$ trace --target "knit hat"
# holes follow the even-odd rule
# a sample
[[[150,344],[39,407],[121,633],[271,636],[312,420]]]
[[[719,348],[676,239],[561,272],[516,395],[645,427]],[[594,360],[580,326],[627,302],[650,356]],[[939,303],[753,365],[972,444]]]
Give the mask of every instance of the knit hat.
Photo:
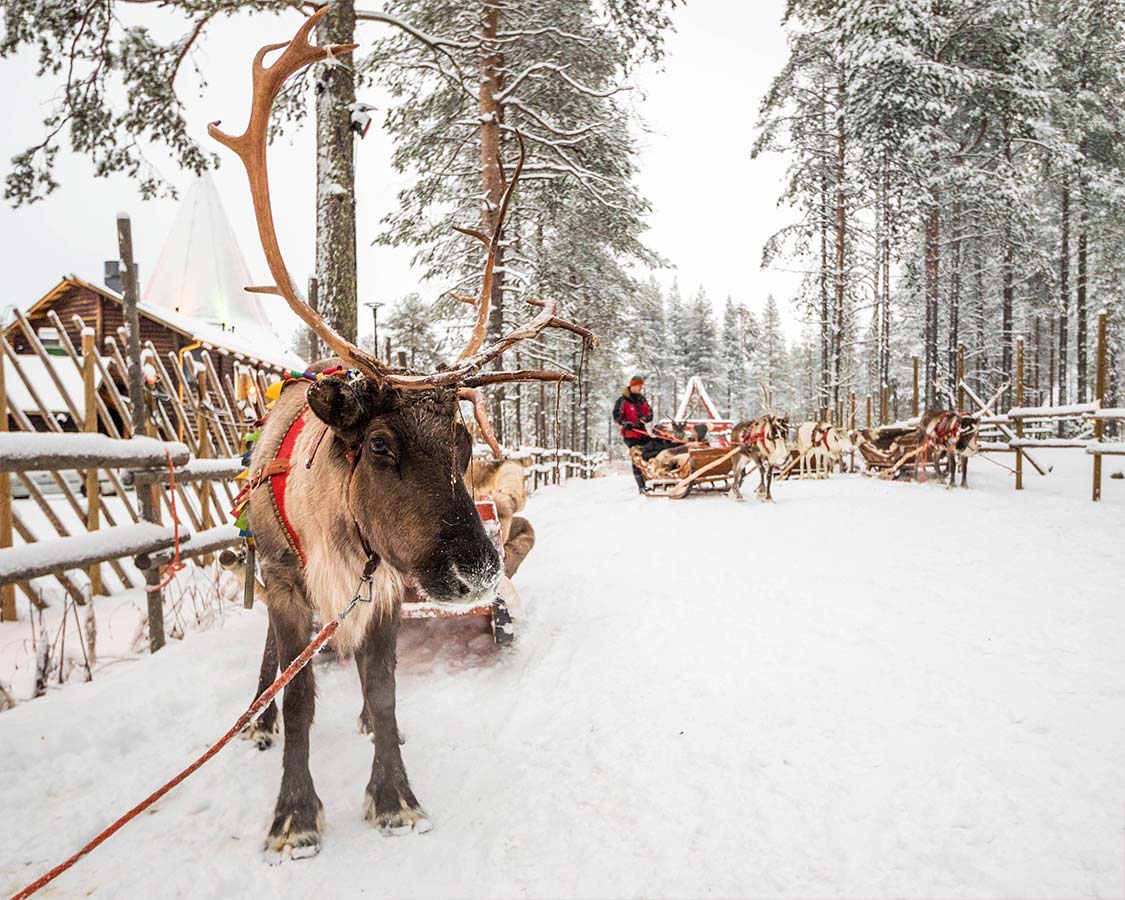
[[[643,385],[645,380],[642,375],[636,375],[631,378],[629,382],[629,386],[632,387],[638,385]]]

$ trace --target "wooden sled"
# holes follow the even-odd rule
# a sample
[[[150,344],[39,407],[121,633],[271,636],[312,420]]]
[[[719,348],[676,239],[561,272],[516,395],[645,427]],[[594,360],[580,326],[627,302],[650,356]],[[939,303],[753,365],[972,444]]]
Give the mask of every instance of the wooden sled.
[[[928,453],[923,467],[918,466],[922,449],[919,445],[917,429],[885,428],[880,430],[876,441],[865,440],[859,444],[858,449],[865,463],[865,475],[878,477],[890,480],[905,479],[915,479],[920,473],[920,468],[932,468],[938,478],[948,476],[944,454]]]
[[[510,645],[514,637],[512,618],[507,604],[499,592],[490,602],[468,603],[435,602],[419,594],[415,588],[410,587],[402,605],[401,614],[402,619],[425,619],[482,616],[487,618],[496,644],[502,646]],[[476,500],[476,507],[486,531],[498,552],[503,570],[504,551],[499,520],[494,500]]]
[[[690,449],[688,458],[680,469],[676,478],[649,478],[649,473],[642,467],[650,486],[645,496],[682,499],[694,491],[717,492],[729,490],[733,473],[733,458],[741,448],[717,447]]]

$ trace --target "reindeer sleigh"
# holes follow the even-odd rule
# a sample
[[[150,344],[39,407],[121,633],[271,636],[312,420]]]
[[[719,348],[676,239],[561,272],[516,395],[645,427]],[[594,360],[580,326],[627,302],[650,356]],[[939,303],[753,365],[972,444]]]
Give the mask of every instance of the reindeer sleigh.
[[[961,469],[963,487],[966,481],[967,459],[978,452],[978,419],[957,409],[929,412],[917,427],[886,427],[878,429],[864,429],[856,433],[854,444],[863,458],[867,474],[890,480],[905,479],[925,481],[929,469],[941,480],[953,485],[957,470]]]
[[[653,459],[645,460],[638,454],[633,457],[634,462],[643,473],[649,486],[646,496],[682,499],[694,492],[724,492],[730,489],[733,475],[733,459],[739,451],[738,447],[723,446],[719,447],[685,445],[682,451],[666,450]]]

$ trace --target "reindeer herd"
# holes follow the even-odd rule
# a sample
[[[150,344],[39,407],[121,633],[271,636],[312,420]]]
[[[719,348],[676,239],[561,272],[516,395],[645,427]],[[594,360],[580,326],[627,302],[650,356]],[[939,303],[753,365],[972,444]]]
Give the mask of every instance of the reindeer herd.
[[[709,481],[729,486],[728,494],[737,501],[744,500],[740,486],[751,471],[756,471],[760,479],[756,494],[760,500],[772,501],[772,483],[777,478],[827,479],[832,470],[846,466],[846,456],[859,453],[869,474],[892,478],[910,475],[924,481],[930,468],[952,487],[960,470],[962,487],[966,485],[968,459],[979,451],[979,419],[960,410],[934,410],[921,417],[917,426],[888,426],[880,428],[843,429],[830,422],[808,421],[795,424],[769,410],[764,416],[735,424],[728,434],[710,434],[706,425],[671,421],[647,444],[630,448],[632,461],[654,485],[692,482],[692,460],[697,453],[717,447],[730,448],[719,459],[722,465],[710,471]],[[686,491],[673,489],[666,492],[653,492],[654,496],[686,496]]]

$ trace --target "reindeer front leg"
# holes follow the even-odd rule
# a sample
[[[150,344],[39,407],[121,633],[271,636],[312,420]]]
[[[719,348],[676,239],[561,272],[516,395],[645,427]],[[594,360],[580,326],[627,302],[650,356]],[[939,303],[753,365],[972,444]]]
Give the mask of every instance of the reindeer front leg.
[[[966,455],[960,459],[961,475],[961,487],[966,487],[968,456]]]
[[[309,768],[309,734],[315,711],[315,687],[313,669],[310,665],[302,669],[285,688],[282,709],[284,728],[283,774],[273,821],[266,843],[266,851],[282,854],[287,848],[292,859],[315,855],[321,847],[320,834],[324,826],[323,805],[316,793]],[[303,589],[286,573],[279,575],[267,573],[269,588],[270,625],[277,645],[279,666],[285,670],[307,645],[312,629],[311,615],[304,604]]]
[[[266,750],[272,746],[274,738],[278,731],[277,724],[278,709],[276,700],[272,700],[264,711],[243,730],[241,738],[254,742],[259,750]],[[261,664],[257,691],[255,699],[263,693],[272,683],[277,675],[278,667],[278,655],[276,643],[271,626],[267,623],[266,635]]]
[[[732,468],[732,472],[731,485],[729,495],[736,500],[740,502],[744,500],[740,488],[746,472],[746,461],[742,453],[735,456]]]
[[[363,643],[356,652],[365,700],[365,708],[373,730],[374,755],[371,774],[365,797],[365,818],[386,834],[424,833],[432,827],[412,792],[402,761],[396,713],[396,683],[395,679],[397,634],[401,606],[396,602],[392,613],[383,620],[374,619]]]

